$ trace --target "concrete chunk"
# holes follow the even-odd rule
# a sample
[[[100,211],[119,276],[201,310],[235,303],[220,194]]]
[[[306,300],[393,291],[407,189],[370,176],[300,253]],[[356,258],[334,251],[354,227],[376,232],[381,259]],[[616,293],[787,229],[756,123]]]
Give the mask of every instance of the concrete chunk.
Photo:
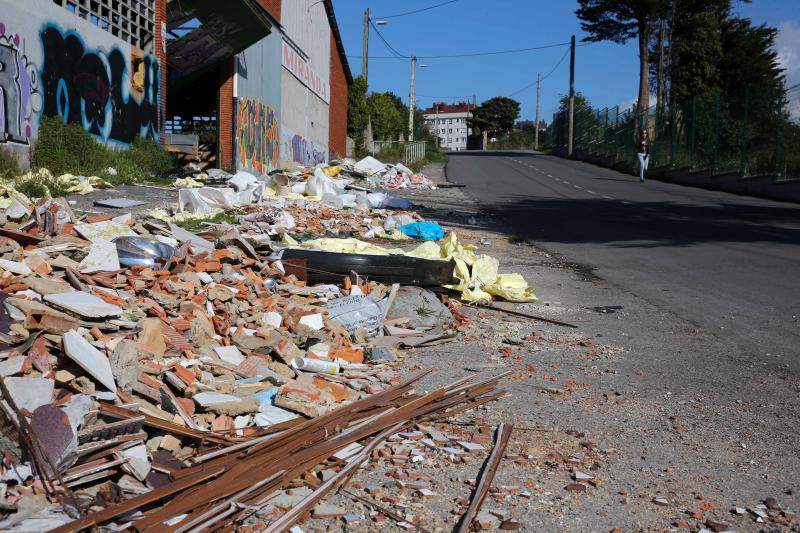
[[[112,392],[116,392],[116,385],[110,363],[107,357],[95,348],[78,333],[73,330],[64,334],[63,338],[64,350],[67,355],[72,359],[97,381]]]
[[[88,293],[79,291],[45,295],[44,300],[58,307],[75,313],[82,317],[91,318],[102,318],[120,316],[123,311],[120,307],[106,303],[105,301],[98,297]]]

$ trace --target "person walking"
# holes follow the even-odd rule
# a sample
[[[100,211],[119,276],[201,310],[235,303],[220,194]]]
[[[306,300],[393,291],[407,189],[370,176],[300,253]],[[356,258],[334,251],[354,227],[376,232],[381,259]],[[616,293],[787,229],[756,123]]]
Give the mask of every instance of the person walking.
[[[639,165],[640,182],[644,182],[646,172],[648,168],[649,162],[651,143],[650,144],[648,129],[641,130],[640,138],[637,142],[637,154]]]

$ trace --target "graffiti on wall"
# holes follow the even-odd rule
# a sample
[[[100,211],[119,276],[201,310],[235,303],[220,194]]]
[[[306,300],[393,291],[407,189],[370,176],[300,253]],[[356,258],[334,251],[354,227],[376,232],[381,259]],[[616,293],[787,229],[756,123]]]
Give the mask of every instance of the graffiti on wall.
[[[281,153],[282,165],[287,167],[295,163],[312,166],[329,161],[327,148],[319,146],[314,143],[295,133],[282,125],[281,140]]]
[[[73,31],[64,33],[52,26],[41,31],[43,63],[40,77],[43,96],[43,113],[47,116],[61,116],[65,121],[80,123],[84,129],[102,140],[128,144],[138,137],[158,139],[158,123],[160,72],[158,61],[152,56],[134,53],[129,59],[116,47],[109,52],[88,49],[81,38]],[[127,69],[130,60],[132,72]]]
[[[279,146],[278,123],[273,109],[265,103],[257,99],[251,98],[240,98],[236,124],[237,130],[237,144],[240,164],[245,167],[249,167],[261,174],[277,168],[279,156]]]
[[[26,55],[24,42],[20,35],[8,31],[4,23],[0,22],[0,143],[14,143],[27,144],[33,132],[33,122],[41,108],[41,93],[39,87],[37,67]]]

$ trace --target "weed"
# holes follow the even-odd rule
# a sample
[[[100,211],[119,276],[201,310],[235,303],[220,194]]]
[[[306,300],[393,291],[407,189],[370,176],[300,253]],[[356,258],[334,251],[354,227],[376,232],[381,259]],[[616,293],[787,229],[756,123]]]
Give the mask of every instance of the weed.
[[[20,169],[16,160],[10,152],[4,149],[0,149],[0,179],[9,179],[14,177],[20,173]]]
[[[208,223],[217,224],[227,223],[230,224],[234,224],[238,223],[238,217],[236,216],[224,213],[219,213],[209,218],[199,219],[191,219],[175,223],[188,231],[194,232],[198,232],[204,229],[204,224]]]
[[[47,168],[55,176],[68,173],[76,175],[99,176],[116,185],[128,184],[150,178],[155,174],[160,175],[171,169],[174,162],[172,155],[163,151],[157,143],[148,139],[136,138],[128,149],[118,149],[106,146],[97,141],[78,124],[66,123],[60,118],[42,118],[37,141],[32,154],[32,165],[34,169]]]
[[[171,170],[175,164],[174,158],[170,153],[163,150],[160,145],[150,139],[144,139],[138,136],[133,142],[128,150],[122,153],[134,164],[152,174],[161,175]]]

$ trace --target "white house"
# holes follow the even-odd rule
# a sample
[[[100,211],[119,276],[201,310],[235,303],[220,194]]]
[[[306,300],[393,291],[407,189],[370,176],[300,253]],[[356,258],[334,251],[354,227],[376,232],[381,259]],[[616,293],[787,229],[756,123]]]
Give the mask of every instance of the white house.
[[[467,137],[473,133],[468,124],[468,119],[471,118],[474,106],[466,101],[455,104],[435,103],[429,108],[423,111],[426,126],[431,133],[439,137],[439,146],[445,149],[455,151],[467,150]]]

